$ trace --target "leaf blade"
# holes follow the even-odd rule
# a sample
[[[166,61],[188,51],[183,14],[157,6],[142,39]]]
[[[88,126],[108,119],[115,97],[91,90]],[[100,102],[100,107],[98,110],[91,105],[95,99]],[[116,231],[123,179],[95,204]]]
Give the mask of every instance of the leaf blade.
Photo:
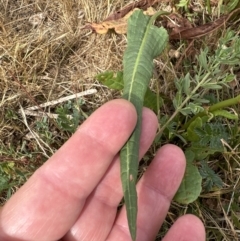
[[[153,59],[163,51],[168,39],[168,35],[166,30],[162,28],[158,28],[152,25],[157,16],[156,14],[151,18],[143,14],[142,11],[136,10],[130,18],[128,22],[128,45],[123,57],[124,73],[123,77],[124,79],[124,84],[123,97],[132,103],[136,109],[138,117],[137,124],[134,131],[126,144],[125,144],[120,153],[121,165],[121,177],[125,200],[128,220],[129,227],[132,239],[135,240],[136,238],[137,202],[136,183],[137,179],[138,163],[138,155],[140,134],[142,113],[143,101],[153,70]]]

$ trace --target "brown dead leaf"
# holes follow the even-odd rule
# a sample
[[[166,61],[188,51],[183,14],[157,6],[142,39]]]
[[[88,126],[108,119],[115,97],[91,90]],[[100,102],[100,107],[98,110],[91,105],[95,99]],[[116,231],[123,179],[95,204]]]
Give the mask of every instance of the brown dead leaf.
[[[176,39],[193,39],[201,37],[209,34],[215,31],[221,27],[227,22],[237,13],[240,11],[240,9],[237,9],[227,15],[223,16],[220,18],[212,22],[196,27],[192,27],[189,21],[185,19],[179,20],[179,18],[177,19],[179,23],[180,24],[172,24],[175,23],[173,18],[167,25],[167,28],[172,28],[172,30],[169,37],[171,40]]]
[[[208,23],[197,27],[185,28],[187,27],[181,28],[183,27],[178,27],[174,28],[170,34],[170,39],[193,39],[201,37],[211,33],[221,27],[226,21],[227,16],[224,16],[220,18],[213,22]]]
[[[123,34],[127,32],[127,22],[128,18],[132,15],[134,11],[138,9],[139,8],[136,8],[126,14],[123,18],[115,20],[110,20],[104,21],[100,23],[91,23],[85,26],[84,28],[87,29],[91,29],[97,33],[100,34],[106,34],[110,29],[114,29],[116,33],[121,34]],[[145,12],[144,10],[144,14],[151,16],[155,14],[156,12],[153,8],[149,7]]]
[[[167,20],[166,28],[174,29],[179,27],[187,29],[190,28],[192,28],[192,25],[190,21],[186,18],[184,18],[180,15],[176,13],[172,13],[170,14],[165,16],[165,17]]]
[[[114,29],[116,33],[121,34],[125,33],[126,31],[126,27],[127,27],[125,19],[121,19],[116,21],[115,20],[102,22],[103,23],[92,23],[88,26],[97,33],[100,34],[106,34],[110,29]],[[88,27],[87,25],[86,27]]]
[[[135,2],[131,3],[119,10],[113,13],[107,17],[104,21],[108,21],[121,19],[134,9],[136,8],[140,9],[145,10],[149,7],[151,6],[159,0],[142,0]]]

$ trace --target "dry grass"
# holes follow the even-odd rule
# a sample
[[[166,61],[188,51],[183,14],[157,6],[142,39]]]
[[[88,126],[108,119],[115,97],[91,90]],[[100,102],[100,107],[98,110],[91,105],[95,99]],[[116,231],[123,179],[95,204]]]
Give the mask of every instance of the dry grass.
[[[93,110],[108,100],[113,98],[111,93],[97,82],[94,77],[98,73],[104,70],[111,69],[116,70],[121,68],[121,59],[126,41],[125,37],[113,35],[111,37],[92,34],[88,31],[82,30],[83,24],[87,21],[97,21],[108,13],[104,10],[112,8],[105,3],[78,1],[66,1],[1,1],[0,6],[1,11],[0,20],[1,25],[0,40],[0,78],[1,100],[0,104],[1,110],[1,117],[0,138],[3,146],[12,145],[14,137],[14,146],[21,144],[26,128],[23,124],[20,117],[6,119],[6,113],[10,112],[17,113],[19,109],[20,105],[24,108],[39,104],[88,89],[97,88],[98,92],[92,99],[86,98],[86,104],[89,110]],[[34,123],[35,120],[31,119],[29,121]]]
[[[101,85],[93,76],[107,70],[122,70],[122,58],[126,43],[126,36],[113,34],[97,35],[81,28],[87,22],[100,21],[109,15],[113,10],[126,4],[123,0],[110,1],[70,0],[18,0],[14,1],[0,0],[0,148],[0,161],[3,165],[1,171],[8,176],[12,184],[0,195],[2,204],[44,161],[68,139],[70,134],[66,132],[59,133],[55,119],[31,117],[22,115],[19,112],[21,105],[23,109],[86,90],[94,88],[98,91],[95,95],[85,97],[81,110],[85,118],[93,111],[107,101],[119,96],[119,93],[114,92]],[[223,189],[204,194],[203,193],[199,201],[187,206],[182,206],[174,202],[157,240],[166,232],[179,215],[189,212],[194,213],[202,219],[206,226],[208,235],[207,240],[237,240],[240,236],[240,226],[235,225],[240,218],[238,209],[228,209],[232,204],[236,206],[240,204],[239,183],[240,163],[238,142],[233,148],[227,147],[226,155],[220,160],[224,163],[220,165],[222,169],[221,176],[225,184]],[[156,68],[163,77],[163,83],[160,90],[167,95],[171,94],[171,82],[177,75],[172,64],[163,64],[160,60],[156,60]],[[56,106],[40,110],[46,113],[55,113]],[[30,131],[38,135],[28,137]],[[43,127],[38,127],[39,123],[44,123]],[[165,106],[165,112],[170,110]]]

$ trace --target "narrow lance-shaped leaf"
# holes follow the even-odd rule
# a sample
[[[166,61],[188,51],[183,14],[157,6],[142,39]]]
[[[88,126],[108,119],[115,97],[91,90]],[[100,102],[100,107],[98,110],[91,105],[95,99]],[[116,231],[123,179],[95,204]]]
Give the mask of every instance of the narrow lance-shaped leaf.
[[[123,97],[129,101],[132,102],[136,109],[138,116],[137,124],[133,133],[121,151],[120,155],[121,161],[121,178],[122,182],[127,213],[128,222],[131,235],[134,241],[136,238],[137,201],[136,183],[138,168],[138,160],[140,132],[141,128],[142,109],[144,96],[153,72],[153,59],[159,55],[163,50],[168,40],[168,36],[167,31],[163,28],[159,28],[153,25],[154,20],[162,13],[155,14],[153,17],[145,16],[140,10],[136,10],[129,20],[127,33],[128,45],[123,57],[124,73],[123,77],[124,79],[124,84]]]

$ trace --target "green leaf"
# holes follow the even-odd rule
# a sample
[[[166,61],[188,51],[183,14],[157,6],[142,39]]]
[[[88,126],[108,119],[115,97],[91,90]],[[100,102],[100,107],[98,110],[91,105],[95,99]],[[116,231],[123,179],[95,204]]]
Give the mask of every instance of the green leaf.
[[[189,2],[189,0],[179,0],[181,1],[177,4],[175,5],[178,7],[187,7],[187,6]]]
[[[186,95],[190,94],[190,74],[188,73],[184,78],[182,82],[183,90]]]
[[[206,191],[208,192],[212,190],[213,186],[220,188],[223,186],[223,182],[221,178],[209,167],[206,161],[202,160],[201,163],[201,169],[199,170],[200,174],[204,180],[203,186]]]
[[[198,59],[200,66],[202,66],[205,70],[209,71],[209,67],[207,62],[208,62],[207,60],[208,48],[203,49],[205,50],[201,50],[199,57],[198,55]]]
[[[202,188],[201,189],[202,178],[197,168],[193,163],[195,156],[194,152],[190,151],[192,150],[187,150],[185,153],[187,163],[184,177],[180,186],[174,198],[174,200],[182,204],[188,204],[195,201],[199,196],[201,192]]]
[[[215,111],[214,111],[211,113],[215,116],[220,116],[224,117],[228,119],[234,120],[238,120],[238,116],[237,114],[233,114],[228,111],[224,110],[217,110]]]
[[[186,107],[180,110],[180,112],[184,115],[188,115],[194,113],[192,114],[196,114],[205,110],[204,109],[203,107],[198,105],[191,102],[186,106]]]
[[[116,73],[107,71],[106,72],[96,75],[96,79],[103,84],[111,89],[120,90],[124,89],[123,88],[123,73],[124,72],[120,71]]]
[[[144,15],[142,11],[136,10],[128,21],[128,27],[127,34],[128,44],[124,56],[123,63],[124,69],[123,73],[124,83],[123,98],[133,103],[136,109],[138,116],[137,124],[131,136],[120,152],[121,166],[121,177],[127,213],[128,223],[132,239],[135,240],[136,236],[137,202],[136,184],[138,171],[139,147],[143,100],[150,80],[152,76],[153,68],[153,59],[159,55],[164,49],[168,40],[168,36],[167,32],[163,27],[159,28],[153,25],[155,20],[162,12],[158,13],[151,17]]]
[[[149,108],[155,112],[156,114],[159,110],[159,109],[163,104],[163,100],[160,96],[153,92],[148,88],[147,89],[144,100],[144,106]]]
[[[221,139],[228,140],[228,133],[226,129],[222,124],[223,123],[204,123],[203,119],[199,117],[189,125],[189,126],[187,130],[187,138],[192,142],[191,145],[190,149],[195,153],[195,159],[197,160],[201,160],[217,152],[223,152],[224,149],[222,144]]]
[[[123,83],[123,73],[124,72],[120,71],[116,73],[107,71],[96,76],[97,80],[106,86],[111,89],[120,90],[122,90],[124,86]],[[144,99],[144,106],[149,108],[155,112],[156,114],[162,105],[163,104],[163,100],[161,96],[151,91],[149,87],[147,87],[147,90]]]
[[[218,152],[219,152],[223,151],[219,148],[210,148],[207,146],[201,146],[197,143],[193,143],[190,149],[195,153],[195,158],[200,161],[200,160],[204,159],[210,155],[212,155]]]
[[[231,12],[236,8],[238,7],[239,1],[240,0],[228,0],[226,4],[226,1],[224,5],[221,5],[221,12],[225,14],[227,14]]]
[[[178,109],[179,105],[180,107],[182,103],[182,92],[179,90],[176,94],[174,99],[173,100],[173,105],[175,109]]]
[[[210,89],[215,90],[222,89],[222,86],[214,83],[208,83],[202,86],[204,89]]]
[[[187,130],[187,137],[189,141],[199,141],[200,139],[199,135],[197,135],[197,133],[195,131],[196,128],[201,128],[202,126],[202,119],[199,117],[195,119],[189,126]]]

